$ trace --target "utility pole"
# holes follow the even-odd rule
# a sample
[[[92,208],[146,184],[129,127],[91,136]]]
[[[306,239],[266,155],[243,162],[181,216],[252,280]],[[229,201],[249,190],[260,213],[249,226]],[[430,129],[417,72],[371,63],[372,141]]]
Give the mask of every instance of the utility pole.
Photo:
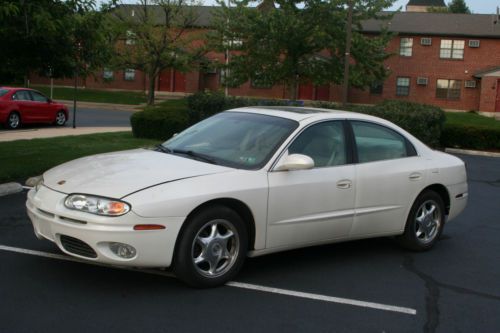
[[[228,75],[229,69],[228,71],[229,59],[230,55],[229,46],[232,44],[226,44],[225,57],[225,64],[226,66],[224,76],[224,80],[225,80],[224,84],[225,88],[224,93],[225,93],[225,97],[228,97],[229,94],[227,81],[228,79]],[[228,8],[230,8],[231,3],[231,0],[228,0]],[[228,18],[226,23],[228,27],[229,25],[229,18]],[[226,43],[230,43],[233,41],[226,41]]]
[[[353,5],[353,0],[348,0],[348,15],[346,25],[346,44],[344,66],[344,80],[343,85],[342,106],[346,106],[348,102],[349,78],[349,69],[350,53],[352,38],[352,27]]]

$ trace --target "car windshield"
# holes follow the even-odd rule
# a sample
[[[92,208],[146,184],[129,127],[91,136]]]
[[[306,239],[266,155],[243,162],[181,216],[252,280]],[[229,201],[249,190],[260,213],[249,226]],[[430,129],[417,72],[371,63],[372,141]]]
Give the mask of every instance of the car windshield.
[[[8,89],[0,88],[0,97],[1,97],[8,93],[9,91]]]
[[[266,115],[238,112],[223,112],[202,121],[194,125],[162,144],[160,148],[163,151],[226,166],[245,169],[259,169],[268,161],[279,146],[298,126],[297,122],[289,119]]]

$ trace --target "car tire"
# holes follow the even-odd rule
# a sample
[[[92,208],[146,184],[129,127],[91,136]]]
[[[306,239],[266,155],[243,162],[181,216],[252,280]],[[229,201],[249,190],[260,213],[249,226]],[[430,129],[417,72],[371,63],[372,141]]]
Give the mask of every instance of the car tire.
[[[208,288],[222,285],[229,281],[238,273],[242,266],[247,253],[248,243],[247,229],[243,220],[235,211],[227,207],[218,205],[209,207],[197,213],[186,221],[186,225],[180,236],[174,256],[174,271],[177,277],[190,286],[197,288]]]
[[[401,246],[413,251],[425,251],[431,249],[438,240],[443,231],[445,220],[445,209],[443,200],[440,195],[435,192],[430,190],[426,190],[419,195],[415,201],[410,211],[406,224],[404,234],[398,237],[397,240]]]
[[[21,118],[19,113],[17,112],[11,112],[8,117],[7,120],[6,125],[8,129],[16,129],[20,127],[21,125]]]
[[[67,119],[66,115],[64,111],[58,111],[56,114],[55,120],[54,122],[56,126],[64,126],[67,121]]]

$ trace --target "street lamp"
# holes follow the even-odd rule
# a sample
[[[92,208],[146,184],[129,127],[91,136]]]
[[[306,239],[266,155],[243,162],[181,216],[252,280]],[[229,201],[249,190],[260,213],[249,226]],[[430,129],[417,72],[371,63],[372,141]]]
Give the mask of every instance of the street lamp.
[[[77,86],[78,82],[79,62],[79,58],[78,56],[81,49],[81,43],[77,42],[75,46],[76,46],[75,59],[75,64],[74,85],[74,89],[73,110],[73,117],[72,126],[74,130],[76,127],[76,118],[77,98]]]
[[[346,106],[348,102],[349,77],[349,69],[350,53],[352,37],[352,27],[353,5],[353,0],[348,0],[348,15],[346,25],[346,47],[345,51],[344,70],[344,76],[343,89],[342,102],[343,106]]]

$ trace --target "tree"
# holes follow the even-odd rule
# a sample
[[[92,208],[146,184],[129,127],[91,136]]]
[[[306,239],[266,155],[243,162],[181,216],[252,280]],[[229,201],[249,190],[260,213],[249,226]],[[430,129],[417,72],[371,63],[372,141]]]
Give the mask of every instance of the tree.
[[[454,13],[471,14],[471,11],[467,5],[464,0],[453,0],[445,7],[432,7],[428,9],[428,12],[439,13]]]
[[[160,73],[167,68],[186,72],[196,61],[200,60],[205,51],[203,45],[194,41],[200,38],[200,34],[189,30],[199,18],[191,0],[141,0],[139,5],[131,6],[124,5],[118,7],[114,14],[115,18],[115,27],[121,37],[121,41],[115,49],[115,66],[119,68],[131,68],[138,69],[146,73],[149,82],[148,97],[148,105],[154,104],[155,96],[155,84]]]
[[[456,13],[471,14],[471,12],[464,0],[453,0],[446,6],[448,7],[448,11],[452,13]]]
[[[109,59],[107,55],[109,42],[107,37],[106,20],[106,12],[96,10],[96,2],[92,0],[7,0],[0,5],[0,43],[4,46],[2,50],[2,66],[0,70],[0,76],[5,80],[19,80],[23,77],[27,78],[30,73],[39,73],[43,75],[50,71],[54,77],[73,76],[74,72],[77,67],[76,59],[86,66],[78,66],[84,68],[86,75]]]
[[[219,65],[229,73],[224,83],[230,86],[237,86],[251,79],[254,85],[270,86],[283,83],[288,89],[290,99],[296,99],[298,94],[298,85],[302,82],[311,82],[318,85],[328,83],[341,84],[343,76],[347,12],[345,0],[308,0],[304,1],[288,0],[264,1],[257,9],[248,6],[248,1],[233,0],[234,7],[229,7],[220,1],[221,9],[215,20],[215,31],[211,39],[215,49],[220,52],[227,48],[231,50],[231,60],[228,65]],[[379,36],[367,36],[362,33],[360,21],[378,16],[378,12],[391,5],[392,0],[355,0],[351,60],[351,85],[358,87],[369,86],[373,81],[385,79],[386,73],[382,62],[389,55],[384,51],[389,39],[388,34],[384,32]]]

